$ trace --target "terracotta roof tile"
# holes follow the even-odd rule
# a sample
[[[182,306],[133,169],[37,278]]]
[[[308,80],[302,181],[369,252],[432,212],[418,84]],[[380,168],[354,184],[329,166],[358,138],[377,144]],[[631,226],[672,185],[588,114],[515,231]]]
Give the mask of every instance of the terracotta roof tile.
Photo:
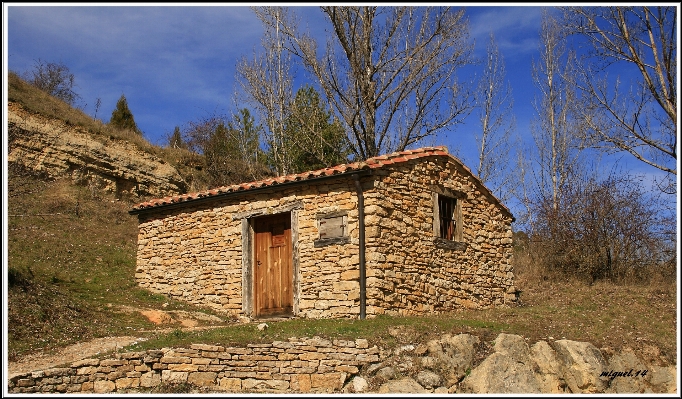
[[[454,159],[470,173],[469,169],[453,156],[449,154],[445,145],[436,147],[426,147],[378,156],[362,161],[339,165],[323,169],[256,181],[215,188],[195,193],[190,193],[176,196],[150,200],[133,206],[133,211],[139,211],[175,203],[190,201],[195,199],[209,197],[237,191],[247,191],[253,189],[306,180],[325,176],[338,175],[368,169],[378,169],[385,166],[409,161],[415,159],[432,156],[446,156]],[[500,203],[508,212],[509,210]]]

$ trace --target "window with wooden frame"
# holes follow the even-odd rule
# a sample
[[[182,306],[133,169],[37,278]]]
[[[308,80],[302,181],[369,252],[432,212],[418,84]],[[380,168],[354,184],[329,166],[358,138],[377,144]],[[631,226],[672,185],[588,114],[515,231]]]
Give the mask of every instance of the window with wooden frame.
[[[346,211],[334,211],[336,212],[320,213],[316,216],[319,235],[318,239],[314,241],[314,247],[320,247],[335,244],[345,244],[351,241],[348,235],[348,217]]]
[[[467,247],[463,241],[462,204],[466,197],[464,193],[459,192],[448,189],[441,186],[431,186],[433,202],[433,214],[434,212],[433,228],[434,242],[438,248],[461,250]]]
[[[444,196],[438,195],[439,222],[440,228],[439,237],[447,240],[454,241],[456,240],[456,234],[455,234],[458,223],[457,216],[457,199]]]

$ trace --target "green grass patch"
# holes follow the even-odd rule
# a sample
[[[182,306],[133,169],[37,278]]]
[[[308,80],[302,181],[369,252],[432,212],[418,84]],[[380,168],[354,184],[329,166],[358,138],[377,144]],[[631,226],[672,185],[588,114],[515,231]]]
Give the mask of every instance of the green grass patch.
[[[506,330],[509,326],[501,323],[462,319],[455,313],[429,316],[380,316],[363,320],[335,319],[294,319],[266,322],[269,326],[261,331],[257,327],[258,323],[239,324],[223,327],[191,332],[176,330],[166,333],[158,334],[146,341],[137,343],[125,349],[135,351],[165,347],[186,347],[194,343],[199,343],[229,347],[234,346],[243,346],[253,343],[269,343],[275,341],[286,341],[290,338],[311,338],[316,336],[331,340],[346,340],[367,339],[371,345],[376,345],[389,349],[401,345],[423,342],[440,337],[444,334],[453,334],[475,330],[496,333]]]

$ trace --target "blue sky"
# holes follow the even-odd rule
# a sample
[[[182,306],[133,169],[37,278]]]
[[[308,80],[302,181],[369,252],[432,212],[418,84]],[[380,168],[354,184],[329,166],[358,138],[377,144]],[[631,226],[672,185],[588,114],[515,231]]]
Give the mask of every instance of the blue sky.
[[[77,86],[75,90],[81,97],[79,104],[88,114],[94,115],[96,98],[102,99],[97,117],[107,122],[120,95],[124,94],[139,126],[149,141],[156,144],[164,144],[165,135],[178,126],[216,112],[220,113],[234,110],[235,66],[239,59],[250,56],[260,45],[262,29],[259,21],[247,6],[138,7],[24,6],[18,4],[8,8],[7,65],[9,69],[18,72],[30,70],[37,59],[49,62],[64,62],[75,76]],[[490,32],[494,32],[507,65],[508,73],[515,95],[520,98],[531,95],[530,57],[537,49],[537,35],[540,19],[540,7],[475,7],[468,10],[472,39],[476,40],[477,53],[483,52]],[[463,126],[455,129],[458,139],[447,133],[438,138],[438,144],[446,144],[453,151],[461,146],[465,149],[474,136]],[[296,12],[315,32],[323,32],[324,24],[323,16],[318,7],[297,7]],[[516,100],[516,109],[519,129],[524,129],[531,110],[530,102]]]
[[[112,4],[108,6],[56,6],[5,3],[4,68],[21,73],[30,70],[36,60],[65,63],[75,76],[77,93],[82,97],[77,104],[88,114],[94,115],[96,99],[102,99],[97,117],[107,122],[121,94],[125,94],[136,121],[148,140],[156,145],[164,145],[167,136],[174,128],[216,113],[231,113],[235,108],[235,66],[242,57],[247,57],[259,50],[262,30],[259,20],[247,6],[207,4],[203,6],[137,6]],[[517,134],[528,142],[530,121],[533,116],[532,102],[536,92],[531,76],[531,61],[538,58],[538,37],[542,8],[535,5],[506,6],[467,6],[471,40],[475,40],[475,55],[483,56],[490,32],[494,34],[505,63],[508,78],[513,90]],[[475,138],[479,125],[476,115],[470,115],[465,124],[443,133],[423,145],[445,145],[473,169],[476,163]],[[324,33],[325,23],[322,12],[315,6],[296,7],[297,14],[316,34]],[[647,168],[626,158],[622,161],[626,166],[647,174],[659,174],[652,168]],[[462,71],[461,79],[466,79],[477,70],[469,68]]]

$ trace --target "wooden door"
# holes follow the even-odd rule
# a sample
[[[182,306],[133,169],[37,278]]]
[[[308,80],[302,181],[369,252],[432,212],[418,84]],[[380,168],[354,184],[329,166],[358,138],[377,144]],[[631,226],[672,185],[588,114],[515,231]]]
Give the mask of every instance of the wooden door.
[[[278,215],[258,218],[254,219],[254,233],[255,237],[254,244],[254,313],[256,317],[288,315],[293,315],[293,280],[292,257],[291,228],[291,213],[284,213]]]

